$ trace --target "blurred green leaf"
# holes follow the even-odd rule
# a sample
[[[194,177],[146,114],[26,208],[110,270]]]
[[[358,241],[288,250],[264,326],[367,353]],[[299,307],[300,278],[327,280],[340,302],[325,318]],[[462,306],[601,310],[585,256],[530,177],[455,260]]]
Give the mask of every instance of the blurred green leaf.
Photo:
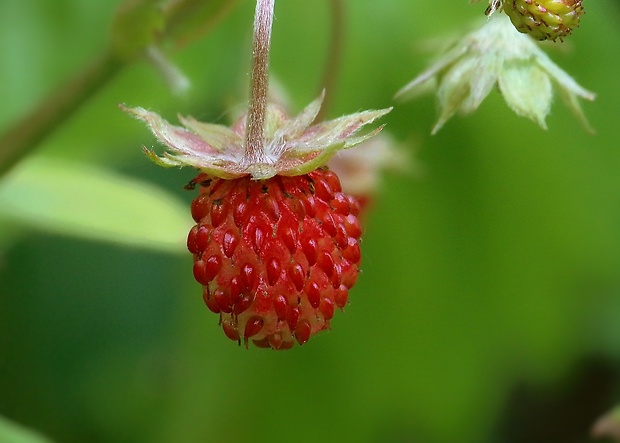
[[[0,442],[5,443],[48,443],[51,441],[35,432],[25,428],[15,423],[0,415]]]
[[[103,241],[108,241],[171,252],[182,252],[186,232],[189,228],[190,217],[184,215],[187,211],[183,204],[162,190],[146,183],[92,165],[42,158],[32,158],[25,161],[0,183],[0,216],[17,223],[52,232]]]

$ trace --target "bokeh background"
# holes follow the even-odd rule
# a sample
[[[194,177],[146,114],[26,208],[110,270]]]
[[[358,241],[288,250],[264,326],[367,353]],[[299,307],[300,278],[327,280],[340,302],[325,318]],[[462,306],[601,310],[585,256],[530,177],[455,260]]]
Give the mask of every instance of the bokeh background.
[[[243,109],[247,83],[254,1],[236,1],[205,34],[181,47],[163,47],[193,85],[185,95],[174,95],[154,66],[142,58],[124,67],[0,180],[0,415],[57,442],[304,442],[327,441],[440,443],[447,442],[587,442],[593,421],[620,401],[620,6],[617,0],[588,1],[581,27],[563,44],[545,44],[550,56],[598,98],[582,105],[597,134],[587,134],[558,99],[552,108],[547,131],[511,113],[496,90],[472,116],[454,117],[436,136],[429,136],[436,116],[433,95],[400,104],[385,118],[386,128],[410,159],[410,169],[386,173],[365,223],[363,271],[345,313],[337,313],[330,331],[313,338],[307,345],[284,352],[239,347],[226,338],[203,302],[191,272],[191,255],[184,250],[192,192],[182,190],[194,171],[158,168],[143,156],[140,146],[157,146],[149,131],[116,108],[118,103],[154,109],[175,122],[177,113],[190,114],[201,120],[224,123]],[[470,5],[466,0],[348,0],[346,5],[345,42],[330,116],[393,105],[392,95],[429,63],[439,36],[459,36],[484,19],[484,3]],[[107,48],[118,0],[3,0],[0,4],[0,134]],[[327,1],[277,1],[271,67],[296,112],[318,94],[329,40],[329,5]],[[39,441],[36,436],[11,434],[5,424],[5,442]]]

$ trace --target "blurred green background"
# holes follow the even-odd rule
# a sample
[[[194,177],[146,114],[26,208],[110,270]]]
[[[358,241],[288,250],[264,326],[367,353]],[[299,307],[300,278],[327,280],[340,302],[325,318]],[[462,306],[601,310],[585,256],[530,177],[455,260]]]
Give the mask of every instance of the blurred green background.
[[[221,124],[242,110],[247,84],[254,2],[242,0],[202,37],[178,49],[164,47],[193,84],[186,95],[174,95],[154,67],[143,59],[127,65],[0,181],[0,414],[57,442],[285,442],[344,441],[367,442],[586,442],[592,422],[620,400],[620,9],[617,0],[588,1],[581,27],[563,44],[547,44],[549,56],[598,97],[583,107],[597,134],[587,134],[559,100],[553,107],[546,131],[512,113],[495,90],[474,115],[454,118],[435,136],[429,136],[436,117],[433,96],[398,105],[385,120],[388,130],[411,156],[413,173],[387,173],[365,226],[363,271],[345,313],[337,313],[330,332],[320,334],[303,347],[284,352],[239,347],[226,338],[205,305],[191,272],[191,255],[184,250],[192,193],[182,190],[194,171],[160,169],[146,160],[139,147],[157,145],[146,129],[116,108],[118,103],[154,109],[175,122],[177,112]],[[392,95],[426,66],[433,56],[421,48],[438,36],[463,33],[483,18],[484,5],[452,0],[348,0],[346,4],[346,41],[330,116],[393,105]],[[0,5],[0,134],[106,48],[118,0],[1,0]],[[329,36],[328,1],[277,1],[271,67],[297,111],[318,94]]]

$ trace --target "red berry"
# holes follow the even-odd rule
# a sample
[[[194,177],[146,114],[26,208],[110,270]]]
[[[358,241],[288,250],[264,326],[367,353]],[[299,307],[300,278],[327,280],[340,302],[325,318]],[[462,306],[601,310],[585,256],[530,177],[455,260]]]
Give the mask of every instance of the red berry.
[[[247,344],[251,340],[256,346],[277,349],[290,349],[296,341],[303,346],[314,334],[329,328],[335,307],[344,307],[348,300],[348,291],[356,281],[361,257],[358,242],[361,232],[356,215],[359,206],[352,198],[342,193],[338,177],[327,169],[318,169],[307,174],[298,176],[276,176],[266,180],[253,180],[249,177],[224,179],[200,175],[193,181],[200,186],[200,195],[192,202],[192,214],[197,222],[188,235],[188,249],[194,254],[194,277],[204,288],[204,300],[210,311],[220,314],[220,323],[229,339]]]

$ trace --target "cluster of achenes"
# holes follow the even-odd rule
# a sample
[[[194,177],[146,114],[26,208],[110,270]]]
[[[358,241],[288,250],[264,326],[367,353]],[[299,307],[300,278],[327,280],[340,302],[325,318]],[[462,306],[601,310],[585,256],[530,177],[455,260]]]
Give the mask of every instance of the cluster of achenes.
[[[581,0],[492,0],[487,13],[491,13],[500,8],[509,16],[512,23],[520,32],[528,34],[538,40],[551,40],[562,39],[570,34],[574,28],[579,27],[580,17],[584,12]]]
[[[246,178],[227,180],[205,175],[199,176],[200,194],[192,203],[192,214],[196,223],[188,236],[188,248],[194,255],[194,276],[203,286],[203,299],[210,310],[221,315],[221,324],[226,335],[232,340],[251,339],[257,346],[284,349],[292,347],[296,341],[302,345],[315,333],[328,328],[336,308],[344,308],[348,300],[348,291],[356,283],[361,256],[359,241],[362,231],[358,220],[359,206],[355,199],[342,193],[338,177],[328,169],[318,169],[300,176],[276,176],[269,180],[257,181]]]

